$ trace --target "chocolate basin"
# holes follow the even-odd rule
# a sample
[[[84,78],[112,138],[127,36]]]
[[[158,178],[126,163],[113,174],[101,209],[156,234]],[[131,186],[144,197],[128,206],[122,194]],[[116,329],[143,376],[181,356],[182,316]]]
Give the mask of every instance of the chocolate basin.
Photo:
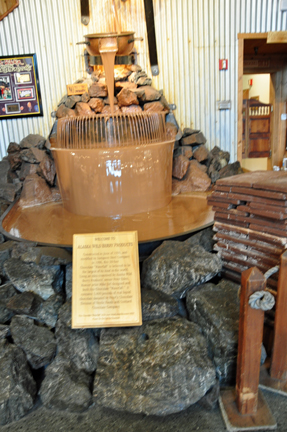
[[[136,146],[88,149],[72,149],[51,148],[55,160],[62,200],[65,209],[78,215],[97,216],[123,216],[146,212],[161,208],[169,204],[171,200],[172,184],[172,161],[174,140]]]

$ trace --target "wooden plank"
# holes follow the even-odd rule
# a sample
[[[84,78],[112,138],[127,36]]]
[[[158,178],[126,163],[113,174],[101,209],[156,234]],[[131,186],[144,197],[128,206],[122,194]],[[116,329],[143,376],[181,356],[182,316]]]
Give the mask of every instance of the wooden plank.
[[[271,378],[273,378],[286,381],[287,377],[287,303],[287,287],[286,283],[287,277],[287,250],[281,255],[280,267],[277,290],[276,309],[274,327],[274,340],[270,373]]]
[[[238,39],[266,39],[268,35],[268,33],[267,32],[261,33],[238,33],[237,36]]]
[[[242,414],[253,414],[257,411],[258,397],[258,391],[260,368],[261,347],[263,336],[264,314],[262,310],[254,309],[249,306],[248,301],[250,296],[257,291],[266,289],[265,279],[262,273],[256,268],[252,268],[243,272],[241,282],[240,309],[238,344],[237,371],[236,384],[236,401],[238,410]]]
[[[0,21],[2,20],[11,12],[17,7],[19,6],[19,0],[0,0]]]
[[[269,31],[267,34],[267,44],[274,43],[287,43],[287,31]]]
[[[86,234],[74,235],[73,248],[73,285],[72,308],[72,328],[92,328],[132,326],[138,326],[142,324],[138,250],[138,239],[136,230],[128,232],[121,232]]]

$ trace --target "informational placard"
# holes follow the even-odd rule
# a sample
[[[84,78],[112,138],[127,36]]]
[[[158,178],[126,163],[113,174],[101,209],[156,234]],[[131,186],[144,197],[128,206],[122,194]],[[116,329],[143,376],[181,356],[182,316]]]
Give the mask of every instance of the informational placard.
[[[141,302],[140,287],[137,231],[123,232],[73,235],[73,272],[72,295],[72,328],[98,328],[107,327],[138,326],[142,324]]]
[[[25,55],[21,55],[0,57],[0,120],[5,119],[19,117],[43,116],[43,114],[38,76],[36,54],[29,54]]]
[[[68,96],[73,95],[81,95],[88,91],[88,84],[86,83],[79,83],[75,84],[71,84],[67,85],[67,92]]]

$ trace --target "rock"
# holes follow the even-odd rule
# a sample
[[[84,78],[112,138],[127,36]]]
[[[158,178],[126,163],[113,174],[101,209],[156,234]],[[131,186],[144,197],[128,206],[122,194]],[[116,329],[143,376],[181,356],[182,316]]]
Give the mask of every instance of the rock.
[[[105,105],[110,105],[110,103],[109,96],[107,96],[103,101]],[[114,99],[114,104],[115,106],[118,102],[116,97],[114,95],[113,101]]]
[[[12,317],[14,315],[13,311],[9,310],[4,302],[0,301],[0,324],[4,324],[8,322]]]
[[[178,182],[180,183],[180,192],[184,193],[188,192],[199,191],[204,191],[208,190],[211,184],[211,181],[208,175],[195,165],[194,164],[190,164],[187,172],[185,176],[182,181]]]
[[[76,105],[75,110],[76,115],[79,116],[89,116],[94,115],[94,113],[91,109],[88,103],[80,102],[79,101]]]
[[[14,314],[9,308],[8,310],[7,304],[11,298],[17,294],[16,289],[12,286],[13,285],[9,283],[4,285],[0,286],[0,324],[4,324],[10,320]]]
[[[168,139],[175,139],[178,129],[174,124],[170,122],[166,122],[166,132]]]
[[[67,108],[64,104],[61,104],[57,110],[56,113],[56,117],[58,118],[71,117],[75,117],[76,115],[75,110]]]
[[[90,96],[88,92],[86,92],[82,94],[80,101],[86,103],[88,103],[90,99]]]
[[[179,179],[172,178],[172,196],[175,196],[181,193],[181,185],[182,181],[178,180]]]
[[[101,113],[105,105],[103,100],[99,98],[91,98],[88,104],[92,110],[93,109],[96,113]]]
[[[0,198],[10,202],[11,204],[14,200],[16,195],[16,193],[18,190],[19,189],[17,185],[9,183],[0,183]]]
[[[45,146],[46,139],[42,136],[38,134],[30,134],[21,140],[19,145],[21,149],[26,149],[38,147],[39,148],[43,148],[44,144]]]
[[[204,144],[206,143],[206,139],[201,131],[197,133],[194,133],[183,138],[182,137],[181,144],[184,145],[193,145]]]
[[[152,289],[163,292],[176,298],[184,298],[188,290],[211,279],[220,272],[222,265],[220,258],[215,254],[205,251],[203,247],[199,246],[191,246],[188,242],[170,241],[165,241],[143,262],[141,282],[143,288]]]
[[[140,65],[135,64],[132,64],[125,66],[128,67],[126,68],[133,72],[138,72],[142,71],[142,69]]]
[[[96,97],[101,97],[105,98],[108,94],[106,85],[99,82],[94,82],[96,83],[92,84],[88,91],[89,95],[91,98]]]
[[[14,142],[10,142],[7,150],[8,155],[14,153],[18,153],[20,152],[20,148],[19,144],[18,144]]]
[[[37,148],[32,147],[32,148],[22,150],[20,153],[20,154],[22,161],[27,162],[31,164],[39,164],[43,159],[46,153],[44,150],[41,150]]]
[[[24,179],[30,175],[36,174],[38,167],[38,165],[34,164],[26,163],[28,162],[23,162],[20,169],[19,178],[21,181],[26,180]]]
[[[199,400],[215,382],[215,370],[207,355],[206,342],[200,332],[200,328],[184,319],[175,317],[170,319],[145,322],[141,327],[104,329],[101,334],[100,353],[94,385],[94,393],[98,404],[109,408],[150,415],[166,415],[181,411]]]
[[[126,89],[123,88],[117,96],[118,103],[119,107],[126,106],[135,105],[139,105],[139,102],[135,93],[130,90]]]
[[[146,78],[147,78],[147,76],[146,72],[145,72],[141,70],[140,71],[136,71],[132,72],[132,73],[128,78],[128,80],[129,82],[137,84],[137,82],[141,77]]]
[[[91,77],[92,81],[94,82],[98,82],[99,80],[100,71],[98,70],[96,70],[92,72]]]
[[[180,146],[179,149],[178,147],[174,153],[174,157],[176,157],[180,155],[182,155],[188,158],[189,159],[191,158],[193,154],[192,147],[190,146]]]
[[[81,101],[81,96],[77,95],[72,95],[67,98],[65,102],[65,106],[70,109],[74,108],[77,103]],[[82,102],[84,102],[83,100]]]
[[[199,162],[203,162],[203,161],[208,159],[209,155],[209,151],[208,150],[205,146],[206,145],[200,145],[200,146],[196,148],[193,152],[193,157]]]
[[[164,95],[161,95],[160,101],[164,107],[167,112],[170,112],[171,108],[170,110],[170,106],[166,99]],[[179,138],[176,139],[180,139],[182,136],[182,132]]]
[[[21,257],[22,261],[29,263],[33,262],[37,264],[46,266],[57,265],[66,265],[72,261],[72,254],[66,250],[62,248],[45,246],[39,247],[32,246],[27,248],[26,253],[25,251]]]
[[[34,369],[38,369],[50,363],[56,352],[56,342],[53,333],[48,329],[44,327],[40,327],[34,324],[34,320],[23,316],[13,316],[10,326],[12,337],[15,344],[24,351],[30,364]]]
[[[39,296],[32,292],[24,292],[20,294],[15,295],[11,298],[7,304],[7,308],[11,310],[16,314],[20,314],[27,315],[33,318],[37,317],[37,315],[42,305],[43,300]]]
[[[147,77],[140,77],[136,82],[137,85],[140,86],[151,86],[152,82],[152,79]]]
[[[161,292],[156,291],[148,289],[142,289],[141,293],[142,309],[142,317],[143,321],[148,321],[163,318],[169,318],[174,316],[179,313],[179,306],[177,300]]]
[[[59,311],[64,302],[63,297],[62,295],[58,294],[54,294],[47,300],[43,303],[40,311],[38,314],[37,319],[44,323],[50,328],[55,328],[58,317]]]
[[[68,264],[65,269],[65,286],[66,300],[68,300],[72,298],[72,263],[70,264]]]
[[[54,288],[57,284],[59,279],[61,279],[61,270],[59,266],[46,266],[41,267],[33,263],[31,264],[27,264],[17,259],[11,258],[4,263],[4,269],[6,274],[12,283],[20,292],[31,291],[39,295],[42,299],[47,300],[51,295],[55,294]]]
[[[135,93],[137,96],[140,102],[144,103],[145,102],[150,102],[160,100],[161,96],[161,93],[157,90],[149,85],[145,85],[136,90]]]
[[[8,172],[10,168],[10,165],[8,159],[2,159],[4,160],[0,161],[0,183],[7,183],[7,178]]]
[[[77,369],[82,370],[88,373],[92,373],[96,370],[99,351],[99,345],[98,340],[94,333],[91,329],[71,329],[71,304],[68,300],[60,309],[55,333],[58,346],[58,352],[64,357],[70,360],[74,364]]]
[[[190,128],[184,128],[183,131],[183,138],[184,138],[190,135],[199,133],[201,131],[199,130],[198,130]]]
[[[0,200],[0,216],[4,215],[3,214],[7,209],[10,205],[11,203],[5,200],[1,199]]]
[[[6,338],[11,336],[11,334],[10,327],[7,325],[0,324],[0,340],[6,339]]]
[[[20,419],[31,410],[34,404],[34,400],[36,395],[36,384],[33,378],[25,356],[22,350],[14,345],[9,344],[4,340],[0,342],[0,380],[1,384],[0,389],[0,398],[1,402],[0,407],[0,424],[3,425]]]
[[[2,272],[4,262],[11,256],[11,252],[16,243],[16,242],[10,240],[8,241],[3,243],[3,241],[0,245],[0,272]],[[0,294],[0,298],[1,300],[1,296]],[[1,291],[1,286],[0,289]]]
[[[134,83],[132,83],[127,81],[125,82],[117,82],[115,83],[115,87],[116,91],[119,91],[124,88],[129,90],[133,91],[137,89],[137,85]]]
[[[111,115],[112,114],[111,107],[110,105],[105,105],[102,111],[102,115],[103,114]],[[121,110],[119,106],[117,105],[115,105],[113,110],[113,114],[121,112]]]
[[[60,101],[58,105],[57,104],[58,107],[63,104],[65,104],[66,101],[68,97],[67,93],[66,95],[63,96]]]
[[[209,390],[199,402],[199,405],[206,409],[211,410],[213,410],[218,404],[218,402],[220,394],[220,389],[219,380],[217,380],[215,385]]]
[[[45,406],[51,409],[66,410],[73,412],[82,412],[88,408],[92,403],[92,396],[90,390],[90,377],[85,372],[77,370],[73,364],[59,355],[55,359],[47,368],[45,372],[45,377],[41,385],[39,394],[44,405]]]
[[[10,246],[12,247],[11,254],[11,258],[15,258],[18,259],[33,246],[35,246],[38,244],[34,242],[23,241],[25,242],[13,242],[13,245]]]
[[[22,161],[19,150],[18,152],[14,153],[12,153],[8,154],[8,160],[12,171],[15,171],[20,168],[20,167],[22,163]]]
[[[178,179],[182,179],[186,173],[188,169],[190,162],[188,158],[182,155],[178,155],[180,156],[174,158],[173,161],[173,165],[172,176]]]
[[[35,174],[34,174],[26,177],[26,178],[23,184],[23,188],[20,196],[19,205],[23,208],[30,207],[41,204],[52,202],[53,198],[52,193],[48,185],[44,179]]]
[[[193,168],[195,167],[199,169],[203,172],[206,173],[207,171],[207,166],[198,162],[196,159],[192,159],[190,162],[190,167]]]
[[[233,282],[222,279],[218,285],[210,283],[198,286],[188,293],[186,301],[189,319],[199,325],[208,342],[209,350],[212,356],[221,385],[234,385],[236,368],[239,318],[239,305],[238,290],[239,286]]]
[[[114,71],[114,78],[115,82],[121,81],[125,81],[131,74],[133,72],[124,66],[122,67],[117,67]]]
[[[212,227],[211,227],[204,229],[193,235],[186,240],[185,239],[185,243],[189,244],[191,246],[201,245],[207,252],[212,252],[213,250],[213,246],[215,242],[213,239],[214,233]]]
[[[138,105],[131,105],[127,107],[125,106],[124,105],[121,109],[122,113],[126,114],[133,113],[142,113],[142,108]]]
[[[38,174],[45,179],[50,186],[53,186],[54,184],[56,173],[56,169],[55,164],[52,158],[46,154],[42,160],[39,165],[39,169],[37,171]]]
[[[235,162],[227,165],[219,171],[219,178],[224,178],[235,175],[244,173],[240,165],[240,162],[238,161]]]
[[[144,107],[144,111],[149,112],[160,112],[165,110],[164,106],[161,102],[157,101],[155,102],[153,102],[145,103],[143,109]]]

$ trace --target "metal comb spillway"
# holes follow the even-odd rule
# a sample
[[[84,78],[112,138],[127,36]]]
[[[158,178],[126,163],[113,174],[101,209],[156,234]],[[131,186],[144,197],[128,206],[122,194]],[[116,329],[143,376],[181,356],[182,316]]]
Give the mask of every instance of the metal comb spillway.
[[[55,147],[65,149],[95,149],[115,147],[137,146],[163,142],[167,139],[166,134],[165,117],[165,113],[138,113],[134,114],[129,114],[99,115],[88,117],[62,118],[58,121],[57,130],[57,138]]]

